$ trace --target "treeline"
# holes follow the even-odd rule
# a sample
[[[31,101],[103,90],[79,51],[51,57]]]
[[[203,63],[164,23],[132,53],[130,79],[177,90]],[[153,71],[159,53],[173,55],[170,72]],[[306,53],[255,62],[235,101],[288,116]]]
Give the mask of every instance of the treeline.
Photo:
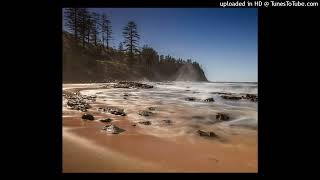
[[[158,71],[170,75],[179,69],[183,64],[190,64],[201,73],[203,74],[202,69],[198,63],[190,59],[184,60],[180,58],[175,58],[168,55],[159,55],[157,51],[147,45],[139,46],[140,35],[139,34],[136,22],[130,21],[125,25],[124,25],[122,33],[123,39],[119,44],[117,49],[111,47],[110,45],[113,38],[112,24],[110,17],[103,13],[91,12],[86,8],[64,8],[64,21],[66,30],[71,34],[76,43],[80,45],[83,48],[90,47],[94,47],[100,51],[95,51],[98,55],[105,54],[109,57],[122,57],[120,58],[110,58],[113,59],[120,59],[126,62],[130,65],[144,65],[148,71]]]

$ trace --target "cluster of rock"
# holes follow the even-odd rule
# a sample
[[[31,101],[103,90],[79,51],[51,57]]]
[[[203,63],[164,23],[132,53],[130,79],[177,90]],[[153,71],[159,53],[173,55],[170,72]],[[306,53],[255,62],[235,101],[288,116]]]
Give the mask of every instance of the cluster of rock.
[[[95,100],[96,96],[88,96],[76,94],[76,93],[72,95],[69,92],[69,95],[65,94],[64,95],[64,96],[67,100],[67,105],[72,108],[70,109],[79,110],[83,112],[86,112],[90,107],[89,103],[91,102],[95,102]]]
[[[242,96],[243,99],[247,99],[251,101],[256,102],[258,101],[258,99],[257,95],[253,94],[246,94],[246,96]]]
[[[253,102],[257,102],[258,100],[258,99],[257,95],[253,94],[244,94],[236,95],[231,93],[219,92],[213,92],[210,94],[215,94],[222,95],[220,96],[224,99],[231,100],[236,100],[245,99],[249,100]]]
[[[111,87],[116,88],[135,88],[146,89],[153,88],[153,86],[151,85],[144,84],[136,82],[126,81],[122,81],[118,82]]]
[[[210,102],[214,102],[214,99],[213,98],[209,98],[202,100],[198,100],[197,98],[193,97],[188,97],[184,99],[187,101],[199,101]]]
[[[124,109],[119,108],[115,107],[111,107],[101,108],[101,107],[97,110],[113,114],[115,115],[126,116],[126,112],[125,114]]]

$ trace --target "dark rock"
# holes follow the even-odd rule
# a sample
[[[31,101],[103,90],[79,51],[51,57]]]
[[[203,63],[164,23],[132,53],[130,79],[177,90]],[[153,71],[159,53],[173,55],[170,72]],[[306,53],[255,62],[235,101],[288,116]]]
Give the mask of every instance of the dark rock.
[[[214,102],[214,99],[212,98],[208,98],[203,101],[207,102]]]
[[[153,114],[152,112],[148,111],[141,110],[143,111],[139,111],[138,114],[142,116],[149,116]]]
[[[184,100],[191,101],[195,101],[197,99],[193,97],[188,97]]]
[[[122,115],[122,112],[117,111],[116,113],[115,111],[115,115]]]
[[[94,120],[94,116],[90,114],[84,114],[82,117],[82,119],[87,120]]]
[[[108,107],[103,110],[106,112],[108,112],[112,114],[117,115],[125,116],[124,109],[122,109],[114,107]]]
[[[171,124],[173,122],[170,120],[161,120],[164,122],[168,124]]]
[[[197,131],[200,136],[211,137],[216,138],[219,136],[213,132],[207,131],[199,130]]]
[[[145,84],[134,82],[121,81],[116,84],[112,86],[114,87],[112,88],[137,88],[146,89],[153,88],[153,86]]]
[[[239,100],[243,98],[236,96],[235,96],[220,96],[224,99],[231,100]]]
[[[150,107],[148,108],[150,111],[154,111],[155,109],[155,107]]]
[[[218,92],[211,92],[211,94],[225,95],[232,95],[232,93]]]
[[[106,131],[108,133],[114,134],[118,134],[125,131],[125,130],[118,127],[112,124],[107,124],[109,125],[104,126],[102,130]]]
[[[216,116],[216,119],[219,120],[226,121],[230,119],[228,115],[220,113],[219,112]]]
[[[128,94],[124,94],[123,96],[130,96]]]
[[[110,118],[104,118],[106,119],[101,119],[98,121],[106,123],[109,123],[113,120]]]
[[[151,125],[151,122],[149,121],[142,121],[138,122],[138,123],[146,125]]]
[[[135,124],[131,125],[135,127],[137,125]]]

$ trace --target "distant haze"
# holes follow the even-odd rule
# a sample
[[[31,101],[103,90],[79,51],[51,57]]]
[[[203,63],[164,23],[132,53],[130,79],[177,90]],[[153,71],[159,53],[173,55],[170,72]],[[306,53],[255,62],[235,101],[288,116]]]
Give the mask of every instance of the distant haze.
[[[140,42],[140,46],[146,44],[154,48],[160,54],[167,55],[169,54],[174,57],[186,59],[190,58],[201,64],[209,81],[248,82],[257,82],[257,67],[258,57],[257,53],[258,49],[257,38],[258,20],[257,9],[249,8],[251,9],[241,8],[236,9],[228,8],[101,8],[89,10],[102,13],[103,12],[109,15],[113,28],[113,35],[114,39],[110,45],[117,47],[120,41],[123,41],[122,33],[122,29],[127,22],[132,20],[137,23],[139,32],[141,37]]]

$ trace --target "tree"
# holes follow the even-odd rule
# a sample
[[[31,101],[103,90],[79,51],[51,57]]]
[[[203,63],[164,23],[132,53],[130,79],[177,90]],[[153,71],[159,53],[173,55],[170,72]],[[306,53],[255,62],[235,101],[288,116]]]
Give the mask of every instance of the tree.
[[[93,11],[90,15],[89,19],[90,21],[89,27],[88,27],[90,30],[89,35],[91,31],[91,39],[92,39],[94,44],[96,45],[94,46],[97,46],[99,31],[99,25],[98,25],[100,17],[99,14],[98,14],[94,12]]]
[[[78,29],[79,31],[78,24],[79,26],[78,21],[78,10],[79,12],[78,8],[66,8],[64,12],[64,20],[66,21],[65,24],[68,29],[72,32],[73,32],[74,37],[77,39],[78,37]]]
[[[123,35],[125,40],[124,41],[125,51],[129,52],[130,57],[133,57],[134,53],[135,53],[139,52],[138,45],[138,41],[140,38],[140,37],[137,31],[137,26],[134,21],[129,21],[127,25],[124,28]]]
[[[124,50],[123,47],[123,45],[121,41],[119,44],[118,50],[121,52]]]
[[[91,24],[90,19],[90,15],[87,9],[88,8],[78,8],[79,24],[79,36],[82,42],[82,46],[84,47],[85,45],[85,41],[87,37],[88,39],[88,34],[90,34],[90,28]]]
[[[106,42],[107,46],[106,48],[108,49],[109,47],[109,43],[112,38],[112,29],[111,22],[105,14],[102,14],[101,19],[101,28],[102,36],[101,34],[102,38],[103,45],[104,47],[104,42]]]
[[[141,55],[143,58],[147,67],[150,68],[155,64],[158,62],[158,54],[153,48],[149,47],[146,45],[144,45],[141,52]]]

